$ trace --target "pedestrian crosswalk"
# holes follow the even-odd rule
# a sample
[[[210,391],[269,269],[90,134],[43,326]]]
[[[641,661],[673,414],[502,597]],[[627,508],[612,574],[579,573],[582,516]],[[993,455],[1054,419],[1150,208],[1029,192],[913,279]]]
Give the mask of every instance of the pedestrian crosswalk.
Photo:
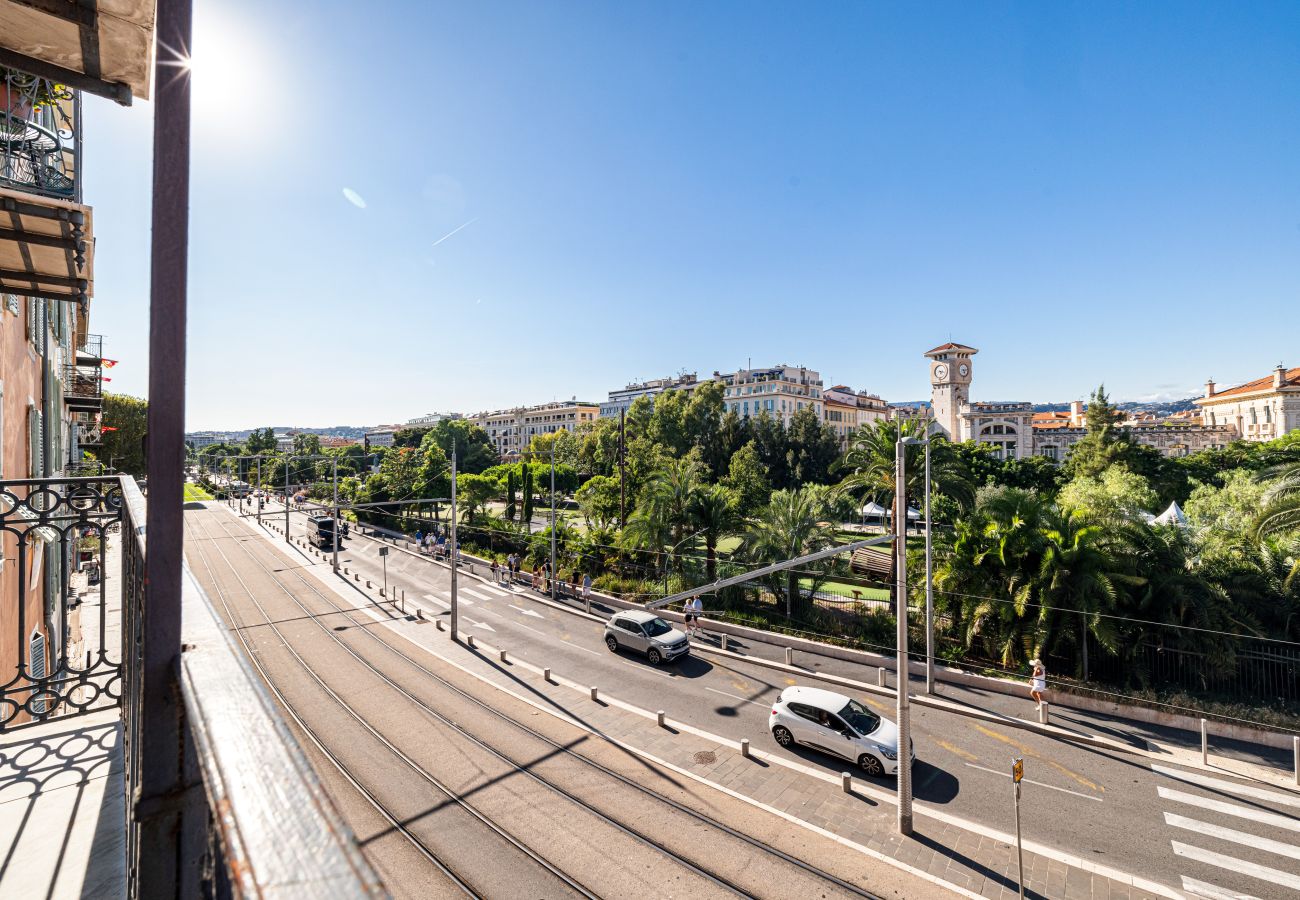
[[[1167,781],[1156,786],[1164,822],[1169,829],[1171,850],[1189,872],[1181,875],[1182,888],[1189,896],[1219,900],[1256,900],[1300,894],[1300,819],[1289,810],[1300,810],[1300,795],[1153,764],[1152,771]]]

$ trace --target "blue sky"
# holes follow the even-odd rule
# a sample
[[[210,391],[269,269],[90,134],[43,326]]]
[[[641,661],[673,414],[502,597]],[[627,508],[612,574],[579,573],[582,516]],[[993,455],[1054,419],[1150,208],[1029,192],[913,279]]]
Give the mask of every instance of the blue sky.
[[[951,339],[978,347],[974,398],[1044,401],[1082,398],[1101,380],[1119,399],[1191,395],[1212,375],[1223,385],[1263,375],[1279,361],[1300,366],[1300,65],[1300,5],[1157,3],[371,3],[196,0],[189,427],[391,422],[436,409],[467,411],[570,397],[596,399],[633,378],[788,362],[897,401],[928,397],[924,350]],[[84,194],[96,210],[97,268],[92,330],[104,332],[116,390],[145,393],[150,106],[87,101]]]

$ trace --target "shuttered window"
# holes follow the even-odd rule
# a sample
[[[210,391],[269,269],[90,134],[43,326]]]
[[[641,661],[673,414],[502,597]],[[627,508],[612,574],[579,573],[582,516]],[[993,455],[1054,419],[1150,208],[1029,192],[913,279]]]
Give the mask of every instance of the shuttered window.
[[[47,662],[46,657],[46,642],[44,636],[38,631],[34,630],[29,640],[30,656],[29,677],[34,681],[46,677]],[[38,699],[31,702],[31,709],[34,714],[44,714],[46,710],[46,700]]]
[[[36,478],[42,475],[44,468],[44,431],[43,412],[34,404],[29,407],[29,450],[30,470],[29,477]]]

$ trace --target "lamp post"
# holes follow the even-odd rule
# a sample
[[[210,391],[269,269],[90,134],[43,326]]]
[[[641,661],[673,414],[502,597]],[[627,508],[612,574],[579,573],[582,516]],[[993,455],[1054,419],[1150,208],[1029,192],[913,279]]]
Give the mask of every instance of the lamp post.
[[[897,827],[900,834],[910,836],[913,830],[910,738],[908,634],[907,627],[906,538],[907,506],[905,463],[906,438],[896,441],[896,479],[894,505],[894,537],[897,640],[896,654],[897,666],[896,715],[898,732],[897,787],[898,794]]]
[[[450,541],[449,552],[451,565],[450,588],[450,637],[452,641],[457,640],[458,626],[458,608],[457,575],[458,562],[457,553],[457,458],[453,442],[451,457],[451,501],[450,524]]]

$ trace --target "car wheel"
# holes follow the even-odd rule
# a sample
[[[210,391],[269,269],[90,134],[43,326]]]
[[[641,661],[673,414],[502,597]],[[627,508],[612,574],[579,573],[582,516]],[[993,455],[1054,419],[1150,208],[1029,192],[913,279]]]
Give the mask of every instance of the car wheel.
[[[882,777],[885,773],[885,769],[881,761],[871,754],[862,754],[859,758],[858,763],[861,768],[865,770],[867,774],[873,777]]]
[[[648,661],[653,665],[658,665],[661,663],[662,659],[660,652],[655,648],[651,648],[647,654]]]
[[[617,640],[612,636],[607,636],[605,642],[611,652],[616,652],[618,648]]]
[[[772,729],[773,736],[777,743],[783,747],[789,747],[794,743],[793,736],[789,730],[782,726],[778,726]]]

